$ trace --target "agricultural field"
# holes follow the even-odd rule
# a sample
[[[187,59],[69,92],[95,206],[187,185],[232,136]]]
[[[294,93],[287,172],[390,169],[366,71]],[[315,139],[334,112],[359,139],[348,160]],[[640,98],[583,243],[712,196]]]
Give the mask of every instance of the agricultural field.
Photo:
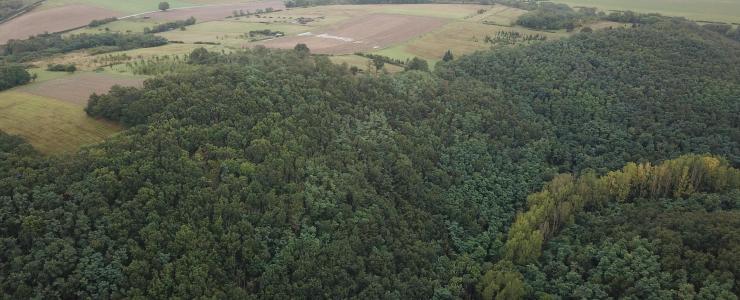
[[[384,14],[369,14],[345,21],[317,32],[307,31],[291,37],[275,39],[260,44],[274,48],[284,48],[289,49],[300,43],[305,44],[316,53],[333,54],[348,54],[360,51],[370,51],[383,48],[393,44],[406,41],[411,38],[431,31],[445,24],[445,20],[439,18],[419,16]]]
[[[20,135],[29,141],[35,148],[44,153],[51,154],[72,152],[82,146],[99,142],[122,129],[119,125],[106,121],[97,120],[87,116],[83,110],[91,93],[106,93],[113,85],[132,86],[141,86],[146,77],[114,74],[107,73],[79,72],[73,74],[65,72],[51,72],[41,68],[31,68],[28,72],[37,76],[36,80],[32,83],[9,90],[0,92],[0,130],[12,134]]]
[[[681,16],[696,21],[716,21],[730,23],[740,23],[740,1],[734,0],[625,0],[557,0],[556,2],[563,3],[574,6],[596,7],[603,10],[629,10],[646,13],[658,13],[671,16]]]
[[[253,31],[266,30],[279,31],[288,34],[296,34],[305,31],[305,26],[295,24],[281,23],[275,23],[271,24],[244,22],[233,20],[225,20],[202,23],[187,27],[187,31],[175,30],[158,34],[172,41],[179,41],[190,44],[201,42],[217,43],[227,47],[236,48],[242,48],[250,39],[248,32]]]
[[[492,6],[482,8],[485,12],[464,18],[468,21],[472,21],[490,24],[509,26],[515,22],[518,17],[526,13],[526,11],[524,10],[512,7],[497,4]]]
[[[459,55],[466,54],[496,46],[485,41],[485,36],[493,36],[499,32],[515,32],[526,35],[539,35],[544,36],[548,39],[555,39],[567,36],[569,34],[562,32],[551,32],[537,31],[524,28],[508,26],[483,24],[484,23],[469,21],[460,21],[447,24],[441,28],[404,43],[378,51],[375,53],[404,60],[412,58],[416,56],[433,61],[439,60],[447,50],[451,50],[454,54]]]
[[[42,5],[41,9],[48,8],[61,7],[78,4],[102,8],[120,13],[121,16],[137,13],[152,11],[156,11],[159,1],[143,0],[127,0],[123,1],[101,0],[49,0]],[[195,2],[176,0],[167,0],[171,8],[176,8],[189,7],[204,4]]]
[[[55,32],[86,25],[91,21],[95,19],[101,19],[109,17],[119,16],[120,14],[114,11],[103,8],[92,6],[75,4],[71,5],[41,9],[37,9],[9,21],[0,25],[0,44],[4,44],[11,39],[24,39],[30,36],[47,32]]]
[[[20,87],[16,90],[44,97],[57,99],[66,102],[82,106],[86,105],[90,95],[94,93],[100,94],[107,93],[113,85],[130,86],[142,87],[144,78],[140,78],[131,76],[104,74],[88,73],[82,73],[62,77]]]
[[[40,60],[33,62],[34,65],[41,66],[45,66],[49,64],[75,64],[78,69],[84,71],[96,71],[130,74],[130,70],[125,65],[129,63],[151,59],[178,56],[184,56],[197,48],[202,47],[207,49],[221,51],[221,46],[208,45],[186,44],[168,44],[158,47],[144,48],[94,55],[92,55],[84,51],[74,52]]]
[[[185,19],[193,16],[197,20],[203,22],[223,19],[228,16],[232,15],[232,11],[254,12],[258,10],[263,10],[267,9],[280,10],[285,8],[283,2],[278,0],[268,0],[266,1],[257,1],[238,4],[218,5],[214,4],[205,6],[169,10],[167,11],[158,11],[137,15],[137,17],[149,18],[155,20],[164,20],[168,21]]]
[[[120,126],[106,121],[97,120],[87,116],[81,106],[51,98],[40,96],[14,90],[0,92],[0,130],[10,134],[14,134],[22,136],[38,150],[46,154],[68,153],[73,152],[81,146],[97,143],[121,130]]]
[[[291,48],[298,43],[306,43],[313,52],[344,55],[356,52],[371,52],[403,60],[417,56],[433,61],[440,59],[446,50],[451,49],[457,53],[463,54],[491,47],[482,40],[487,35],[492,35],[501,30],[516,31],[529,35],[532,30],[510,26],[516,18],[526,11],[501,5],[488,5],[407,4],[402,5],[326,6],[294,9],[268,14],[272,18],[267,22],[280,22],[285,19],[292,20],[309,20],[306,30],[299,34],[257,43],[268,47],[283,48]],[[564,33],[542,33],[550,37],[562,37]]]
[[[131,18],[142,18],[144,22],[133,22],[121,21],[105,26],[114,31],[140,31],[154,23],[145,21],[149,19],[156,21],[166,21],[186,19],[192,16],[201,22],[222,19],[230,15],[235,10],[254,11],[267,8],[280,9],[285,8],[281,1],[274,0],[262,1],[256,1],[238,4],[228,1],[218,4],[214,3],[198,3],[194,4],[176,1],[168,1],[173,9],[164,12],[157,11],[156,3],[146,0],[124,1],[94,0],[51,0],[37,8],[0,26],[0,45],[11,39],[23,39],[33,35],[49,32],[59,32],[77,28],[88,24],[93,20],[115,17],[126,19]],[[85,29],[80,32],[89,32],[101,29]]]

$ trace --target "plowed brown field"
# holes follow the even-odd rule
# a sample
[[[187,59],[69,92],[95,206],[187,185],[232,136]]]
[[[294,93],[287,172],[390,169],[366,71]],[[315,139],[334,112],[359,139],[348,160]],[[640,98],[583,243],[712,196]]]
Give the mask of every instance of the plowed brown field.
[[[268,47],[279,48],[293,48],[296,44],[305,43],[314,53],[333,54],[347,54],[362,51],[370,51],[382,48],[392,44],[402,42],[431,31],[445,24],[446,20],[433,17],[387,14],[371,14],[353,18],[320,30],[303,33],[293,36],[271,40],[260,43]]]
[[[100,94],[108,92],[112,86],[116,85],[127,86],[134,86],[141,87],[144,80],[139,78],[134,78],[104,74],[86,73],[82,74],[55,79],[35,84],[24,86],[17,90],[39,96],[52,98],[79,105],[86,105],[90,95],[94,93]]]
[[[11,39],[24,39],[30,36],[40,34],[47,32],[58,32],[89,24],[92,20],[105,18],[109,17],[120,16],[120,13],[96,7],[85,5],[69,5],[65,6],[41,10],[35,10],[0,25],[0,44],[4,44]]]

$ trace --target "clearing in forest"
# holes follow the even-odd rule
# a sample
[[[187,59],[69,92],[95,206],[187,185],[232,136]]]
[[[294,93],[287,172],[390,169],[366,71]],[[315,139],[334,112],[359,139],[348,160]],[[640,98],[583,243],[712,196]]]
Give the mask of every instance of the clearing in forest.
[[[22,136],[38,150],[46,154],[59,153],[67,153],[75,151],[81,146],[100,142],[121,130],[120,126],[110,122],[98,120],[88,117],[81,106],[45,97],[30,94],[14,90],[0,92],[0,130],[8,133]]]
[[[433,61],[440,60],[446,51],[450,50],[456,55],[468,54],[480,50],[501,46],[503,45],[491,43],[486,41],[486,37],[495,37],[497,33],[512,32],[523,35],[539,35],[549,39],[555,39],[567,36],[568,34],[564,32],[548,32],[532,30],[520,27],[495,25],[484,24],[465,20],[449,23],[439,29],[408,41],[377,52],[379,54],[403,60],[418,56]]]
[[[49,80],[20,87],[16,90],[39,96],[57,99],[66,102],[82,106],[86,105],[90,95],[93,93],[102,94],[108,92],[113,85],[142,87],[144,79],[135,77],[105,74],[87,73],[82,73]]]

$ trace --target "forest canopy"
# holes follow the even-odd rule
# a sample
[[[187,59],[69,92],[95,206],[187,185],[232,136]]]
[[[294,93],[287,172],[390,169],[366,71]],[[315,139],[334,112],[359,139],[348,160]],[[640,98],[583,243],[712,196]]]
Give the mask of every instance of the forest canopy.
[[[630,29],[601,30],[561,40],[476,53],[438,64],[433,72],[412,68],[397,74],[354,74],[347,65],[332,64],[326,56],[311,56],[305,47],[290,51],[259,48],[225,54],[199,49],[191,54],[183,71],[147,79],[143,88],[114,88],[110,93],[92,96],[85,111],[91,116],[121,122],[128,130],[66,157],[42,157],[16,137],[0,133],[0,289],[4,298],[352,298],[415,299],[579,297],[593,298],[694,296],[707,299],[737,295],[738,222],[740,143],[740,44],[714,31],[673,19]],[[728,237],[720,243],[706,243],[706,239]]]

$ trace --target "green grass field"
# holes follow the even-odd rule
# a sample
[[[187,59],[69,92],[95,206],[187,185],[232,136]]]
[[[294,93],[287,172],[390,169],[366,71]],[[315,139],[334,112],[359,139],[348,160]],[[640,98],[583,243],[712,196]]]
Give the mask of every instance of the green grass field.
[[[87,116],[81,106],[75,105],[52,99],[14,91],[0,92],[0,114],[4,117],[0,118],[0,129],[8,133],[22,136],[38,150],[45,154],[67,153],[75,151],[81,146],[97,143],[121,130],[119,126],[111,123],[93,119]]]
[[[336,56],[330,56],[330,60],[335,63],[338,64],[346,63],[349,67],[354,66],[358,68],[363,71],[368,71],[370,59],[361,56],[355,55],[340,55]],[[396,73],[404,70],[403,68],[395,65],[385,64],[384,68],[391,73]]]
[[[475,16],[478,10],[487,8],[486,6],[478,5],[466,5],[444,4],[428,4],[406,5],[400,4],[402,5],[378,5],[377,8],[373,8],[373,12],[382,13],[402,14],[407,15],[426,16],[453,19],[462,19],[468,17]]]
[[[49,0],[42,6],[47,7],[53,7],[74,4],[86,4],[124,13],[137,13],[157,10],[159,1],[145,0]],[[167,0],[171,8],[185,7],[199,5],[203,5],[203,3],[194,3],[177,0]]]
[[[35,68],[30,68],[26,70],[31,74],[36,74],[37,77],[35,81],[36,83],[46,81],[63,77],[68,75],[70,73],[62,72],[57,72],[47,71],[46,68],[37,67]]]
[[[495,5],[484,8],[487,10],[481,14],[477,14],[466,19],[469,21],[487,22],[499,25],[510,25],[514,23],[518,17],[526,13],[527,11],[520,9],[506,6],[502,5]]]
[[[185,31],[177,30],[170,31],[158,34],[170,40],[178,41],[182,41],[186,43],[203,42],[215,42],[226,46],[239,48],[250,41],[244,35],[253,30],[262,30],[267,29],[275,31],[281,31],[287,34],[293,34],[302,32],[306,30],[306,26],[295,25],[291,24],[275,23],[268,24],[234,21],[214,21],[202,23],[187,27]]]
[[[546,36],[549,39],[555,39],[567,36],[565,32],[552,33],[532,30],[520,27],[516,27],[493,25],[489,25],[466,20],[450,23],[439,29],[416,38],[401,44],[377,51],[374,53],[404,60],[415,57],[420,57],[429,60],[432,65],[440,60],[447,50],[451,50],[454,55],[458,56],[480,50],[484,50],[490,48],[490,44],[485,43],[485,35],[493,36],[499,31],[514,31],[526,34],[538,34]]]
[[[565,3],[574,6],[579,6],[596,7],[603,10],[631,10],[641,12],[657,12],[665,15],[680,16],[699,21],[719,21],[731,23],[740,23],[740,1],[736,0],[557,0],[553,2]]]
[[[107,31],[113,32],[126,33],[142,33],[146,27],[150,28],[157,24],[157,22],[148,21],[140,20],[132,21],[134,20],[121,20],[113,22],[98,27],[92,28],[84,28],[73,31],[67,34],[78,34],[85,33],[92,34],[103,33]]]

